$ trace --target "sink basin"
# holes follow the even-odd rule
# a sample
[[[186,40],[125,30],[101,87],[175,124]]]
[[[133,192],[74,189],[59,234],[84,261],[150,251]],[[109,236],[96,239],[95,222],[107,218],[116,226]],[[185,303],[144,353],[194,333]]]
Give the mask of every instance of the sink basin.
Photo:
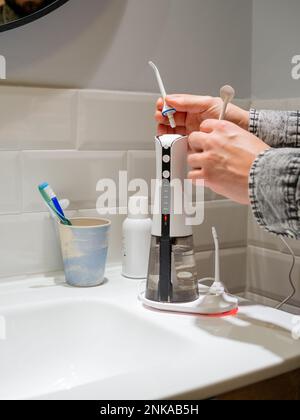
[[[142,284],[123,278],[120,274],[120,267],[111,267],[107,273],[107,282],[101,287],[89,289],[79,289],[67,287],[61,274],[10,279],[0,282],[0,399],[67,400],[116,400],[201,399],[211,398],[300,368],[300,342],[293,339],[292,330],[297,320],[291,315],[245,301],[241,303],[238,315],[221,318],[202,317],[159,312],[145,309],[137,297]]]
[[[16,308],[0,312],[0,399],[19,399],[36,398],[47,394],[69,389],[142,369],[143,369],[150,359],[153,365],[169,361],[174,347],[179,352],[187,346],[179,342],[177,335],[138,318],[125,310],[108,303],[88,301],[64,301],[56,303]],[[160,343],[159,348],[153,345],[153,341]]]

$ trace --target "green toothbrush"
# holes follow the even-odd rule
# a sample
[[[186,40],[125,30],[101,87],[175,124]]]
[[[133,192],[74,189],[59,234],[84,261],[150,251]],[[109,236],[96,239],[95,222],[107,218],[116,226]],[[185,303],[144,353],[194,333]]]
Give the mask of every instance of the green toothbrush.
[[[65,225],[72,226],[72,223],[65,216],[62,210],[58,204],[56,205],[55,204],[56,201],[58,203],[58,201],[52,190],[47,183],[42,183],[38,188],[41,195],[48,208],[55,214],[61,223]],[[54,203],[54,199],[55,197],[55,201]]]

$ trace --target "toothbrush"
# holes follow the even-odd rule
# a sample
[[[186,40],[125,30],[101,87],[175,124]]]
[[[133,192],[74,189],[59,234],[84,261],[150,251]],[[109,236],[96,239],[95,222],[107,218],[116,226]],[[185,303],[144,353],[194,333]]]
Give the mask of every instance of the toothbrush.
[[[72,225],[70,221],[65,217],[63,210],[62,210],[57,198],[49,185],[50,184],[44,183],[39,186],[39,191],[46,204],[58,218],[63,224],[71,226]]]
[[[39,188],[40,191],[44,191],[50,199],[57,211],[64,217],[65,217],[64,212],[60,205],[56,195],[53,190],[48,183],[44,183],[40,185]]]
[[[223,105],[222,110],[220,114],[219,120],[221,121],[225,119],[227,108],[230,103],[231,103],[235,96],[235,91],[231,86],[227,85],[225,86],[223,86],[220,91],[220,96],[223,101]]]
[[[64,211],[68,208],[70,204],[69,200],[65,199],[61,199],[63,200],[59,200],[59,202],[61,206]],[[55,218],[58,217],[58,215],[47,205],[50,214],[53,219],[57,219]]]
[[[172,108],[167,105],[166,100],[167,95],[161,76],[159,71],[157,67],[154,63],[150,61],[149,64],[151,66],[155,73],[161,93],[164,103],[162,114],[164,117],[168,117],[170,124],[171,128],[176,128],[176,124],[175,120],[174,115],[177,112],[175,108]]]

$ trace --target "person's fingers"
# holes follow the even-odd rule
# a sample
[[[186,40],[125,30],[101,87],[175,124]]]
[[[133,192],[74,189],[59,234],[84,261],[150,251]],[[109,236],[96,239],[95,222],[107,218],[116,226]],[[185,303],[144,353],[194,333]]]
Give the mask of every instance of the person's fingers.
[[[203,121],[200,126],[200,131],[204,133],[210,133],[214,131],[219,128],[220,122],[220,121],[212,119],[207,119]]]
[[[156,122],[160,123],[158,124],[168,125],[169,123],[169,121],[167,117],[164,117],[160,111],[156,111],[155,114],[155,118]]]
[[[161,125],[158,125],[157,131],[157,135],[160,136],[168,134],[168,126],[160,124]]]
[[[185,126],[186,122],[186,113],[181,113],[179,112],[174,115],[176,125],[179,126]],[[155,120],[160,124],[169,125],[170,123],[168,117],[164,117],[160,111],[156,111],[155,114]]]
[[[171,95],[167,96],[166,101],[168,105],[174,107],[177,111],[181,112],[200,113],[205,111],[213,105],[213,98],[208,96],[202,96],[188,95],[184,94],[182,95]]]
[[[188,165],[191,169],[196,170],[202,170],[202,166],[201,161],[202,163],[201,154],[202,153],[193,153],[188,156]]]
[[[187,132],[186,127],[182,126],[177,126],[175,130],[177,132],[175,133],[179,135],[186,136],[187,134]]]
[[[196,153],[200,151],[198,151],[194,150],[188,142],[188,154]],[[202,150],[201,151],[202,153]]]
[[[196,152],[200,152],[205,151],[210,149],[210,145],[209,134],[201,132],[194,132],[189,135],[189,136],[188,140],[190,149]]]
[[[222,132],[226,131],[235,125],[228,121],[222,121],[215,119],[207,119],[203,121],[200,126],[200,131],[208,133],[210,133],[213,131],[217,131]]]
[[[205,180],[204,171],[201,169],[197,169],[199,170],[193,170],[188,173],[188,179],[192,180],[192,181],[195,185],[197,182]]]
[[[191,169],[196,170],[202,170],[206,168],[209,165],[208,154],[204,152],[202,153],[193,153],[188,156],[188,164]]]
[[[156,104],[156,108],[158,111],[162,111],[163,110],[164,102],[162,98],[159,98]]]
[[[184,136],[186,135],[186,128],[184,127],[179,126],[174,129],[169,126],[162,124],[160,124],[159,126],[158,124],[157,135],[160,136],[168,134],[176,134]]]
[[[171,135],[176,134],[176,129],[174,129],[170,126],[168,126],[167,129],[168,129],[168,133],[166,134],[173,134]]]

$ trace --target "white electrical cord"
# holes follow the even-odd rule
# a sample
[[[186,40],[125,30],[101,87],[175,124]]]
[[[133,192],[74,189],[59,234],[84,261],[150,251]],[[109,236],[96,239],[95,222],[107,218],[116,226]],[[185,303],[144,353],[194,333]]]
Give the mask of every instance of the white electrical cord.
[[[291,269],[289,273],[289,282],[292,288],[293,292],[282,302],[277,306],[276,305],[276,309],[280,310],[286,304],[295,296],[296,292],[296,287],[293,281],[293,272],[295,267],[296,261],[296,256],[294,252],[290,246],[284,238],[284,237],[281,236],[280,238],[285,245],[288,249],[292,257],[292,264]]]

